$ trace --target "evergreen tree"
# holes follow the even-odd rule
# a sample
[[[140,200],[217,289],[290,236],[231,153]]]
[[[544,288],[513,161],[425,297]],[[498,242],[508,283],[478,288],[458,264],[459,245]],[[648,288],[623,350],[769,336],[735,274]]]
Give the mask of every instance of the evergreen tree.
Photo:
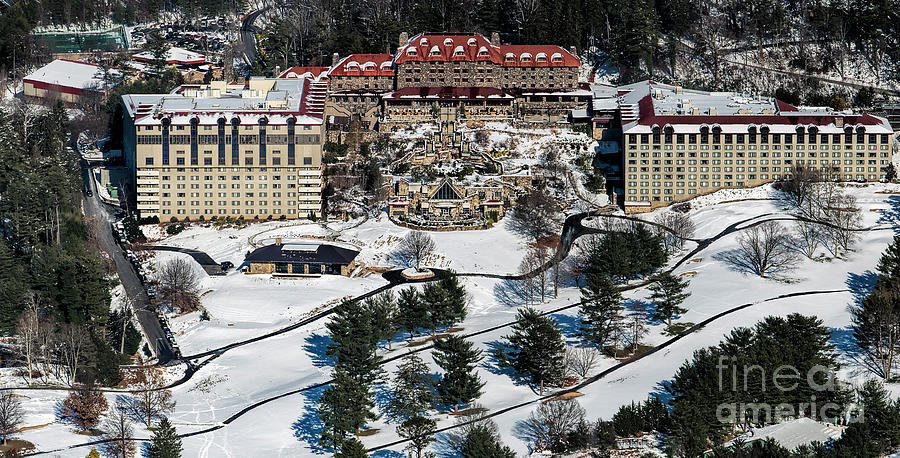
[[[656,309],[653,314],[654,318],[666,321],[668,327],[671,327],[673,316],[685,313],[687,310],[680,306],[691,293],[685,291],[689,284],[687,280],[681,279],[669,272],[663,272],[651,278],[654,283],[650,287],[652,293],[649,299],[656,305]]]
[[[180,458],[181,454],[183,450],[181,438],[179,438],[175,429],[167,417],[163,417],[154,433],[147,450],[147,454],[148,458]]]
[[[860,411],[862,411],[865,425],[871,438],[878,443],[881,450],[888,451],[900,444],[900,412],[896,403],[890,401],[888,393],[881,382],[874,380],[867,380],[858,391]]]
[[[412,353],[403,357],[393,381],[392,389],[394,396],[390,404],[390,411],[399,418],[405,419],[420,415],[427,411],[434,401],[434,384],[427,365],[416,354]]]
[[[421,298],[421,296],[415,287],[410,286],[402,290],[399,295],[398,305],[399,313],[399,322],[404,331],[408,332],[410,336],[409,340],[412,341],[415,332],[419,329],[429,326],[428,310]]]
[[[423,304],[428,313],[429,326],[432,331],[432,336],[436,335],[436,328],[452,324],[453,320],[452,313],[448,306],[448,300],[446,292],[439,284],[433,282],[426,284],[423,288],[421,296]]]
[[[461,452],[462,458],[516,458],[515,452],[501,443],[498,437],[487,428],[481,425],[476,425],[471,428],[464,441]]]
[[[24,279],[24,272],[22,267],[15,258],[12,250],[0,239],[0,333],[6,334],[12,331],[15,326],[15,322],[24,305],[24,297],[27,288]]]
[[[367,458],[368,456],[365,446],[356,437],[351,437],[350,439],[346,440],[340,450],[335,454],[335,458]]]
[[[883,282],[889,282],[895,279],[900,279],[900,236],[894,236],[893,240],[889,246],[885,249],[880,258],[876,268],[878,272],[879,280]]]
[[[373,325],[379,337],[379,340],[386,340],[390,350],[392,341],[397,332],[398,309],[393,292],[389,290],[380,294],[373,300],[367,300],[368,307],[372,310],[372,314],[374,322]]]
[[[461,403],[466,404],[476,399],[482,394],[481,389],[484,385],[474,368],[481,360],[481,350],[474,349],[472,343],[459,336],[452,335],[435,341],[432,356],[436,364],[443,369],[444,373],[437,385],[437,392],[440,402],[446,405],[452,405],[456,412]]]
[[[373,412],[374,402],[367,386],[340,370],[335,370],[332,381],[328,388],[324,390],[319,400],[318,413],[323,422],[324,426],[320,440],[321,445],[332,449],[336,452],[341,450],[348,434],[355,432],[364,426],[367,420],[374,420],[378,416]]]
[[[561,380],[565,375],[565,347],[560,330],[552,319],[531,308],[524,308],[519,310],[516,323],[512,324],[513,334],[503,337],[508,341],[506,353],[506,358],[512,368],[521,374],[530,375],[532,383],[539,384],[542,395],[545,383],[553,383]]]
[[[345,301],[337,306],[331,320],[326,324],[332,343],[328,346],[326,353],[333,358],[336,369],[360,382],[368,389],[374,381],[378,379],[382,373],[380,364],[381,358],[376,353],[379,337],[376,329],[372,310],[357,301]]]
[[[101,458],[101,456],[99,452],[98,452],[96,448],[92,447],[86,458]]]
[[[467,310],[468,294],[464,286],[460,283],[459,278],[453,271],[449,275],[441,279],[438,284],[444,292],[446,304],[447,315],[451,317],[449,325],[462,321],[466,318]]]
[[[622,301],[621,293],[615,284],[608,276],[591,273],[586,278],[587,287],[581,289],[582,303],[580,310],[580,334],[583,340],[601,348],[607,345],[614,333],[614,327],[619,325],[621,321]]]
[[[423,452],[434,439],[434,435],[436,428],[436,424],[435,420],[419,416],[415,416],[404,421],[397,429],[398,435],[406,439],[411,443],[405,449],[411,451],[410,456],[415,453],[416,458],[423,458]]]

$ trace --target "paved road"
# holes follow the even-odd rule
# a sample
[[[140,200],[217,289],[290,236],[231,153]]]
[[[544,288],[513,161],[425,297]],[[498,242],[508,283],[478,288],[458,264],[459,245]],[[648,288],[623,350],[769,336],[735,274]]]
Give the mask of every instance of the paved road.
[[[268,9],[267,7],[250,12],[245,16],[240,28],[240,39],[243,46],[244,60],[248,65],[252,66],[256,58],[256,36],[253,24],[258,17]]]
[[[125,258],[123,250],[116,242],[111,229],[114,218],[106,204],[101,203],[88,170],[82,162],[82,176],[85,188],[93,191],[94,197],[84,197],[83,209],[86,216],[97,218],[101,221],[99,239],[101,246],[113,259],[116,265],[120,280],[132,302],[134,311],[150,344],[154,348],[159,360],[159,364],[164,364],[174,359],[175,355],[161,327],[154,308],[151,304],[144,288],[137,275],[132,264]]]

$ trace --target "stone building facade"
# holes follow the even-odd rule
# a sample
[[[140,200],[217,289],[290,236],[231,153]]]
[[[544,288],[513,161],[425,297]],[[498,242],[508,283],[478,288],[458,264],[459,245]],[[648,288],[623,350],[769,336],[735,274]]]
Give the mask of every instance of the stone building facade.
[[[482,182],[466,181],[456,181],[446,178],[434,182],[418,183],[401,178],[393,183],[391,196],[388,201],[390,217],[397,219],[410,219],[422,223],[450,223],[474,220],[479,222],[488,219],[498,220],[504,216],[506,211],[514,205],[519,191],[524,187],[530,185],[529,177],[524,176],[514,180],[490,178]]]

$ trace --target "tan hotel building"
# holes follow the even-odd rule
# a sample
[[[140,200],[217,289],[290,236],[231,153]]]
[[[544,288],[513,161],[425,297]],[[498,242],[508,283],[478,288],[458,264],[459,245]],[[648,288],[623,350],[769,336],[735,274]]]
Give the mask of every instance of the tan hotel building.
[[[631,212],[639,212],[685,200],[723,188],[744,188],[790,177],[792,168],[802,166],[824,171],[837,179],[848,181],[877,181],[884,177],[884,168],[892,162],[892,130],[887,120],[876,116],[823,109],[801,109],[777,100],[742,96],[731,93],[715,93],[685,90],[681,88],[646,81],[618,88],[617,96],[623,131],[625,210]]]
[[[137,209],[142,217],[158,216],[162,222],[234,217],[249,219],[289,219],[321,215],[323,120],[327,83],[304,79],[271,79],[255,78],[244,84],[229,85],[224,82],[214,82],[208,85],[185,85],[166,95],[124,95],[125,129],[124,142],[127,162],[134,172]]]

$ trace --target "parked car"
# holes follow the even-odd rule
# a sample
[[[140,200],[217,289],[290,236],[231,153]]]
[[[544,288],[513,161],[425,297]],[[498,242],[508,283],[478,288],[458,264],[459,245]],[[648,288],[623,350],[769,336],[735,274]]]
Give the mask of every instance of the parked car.
[[[234,264],[232,262],[228,261],[225,261],[220,264],[223,271],[226,271],[231,269],[234,268]]]

